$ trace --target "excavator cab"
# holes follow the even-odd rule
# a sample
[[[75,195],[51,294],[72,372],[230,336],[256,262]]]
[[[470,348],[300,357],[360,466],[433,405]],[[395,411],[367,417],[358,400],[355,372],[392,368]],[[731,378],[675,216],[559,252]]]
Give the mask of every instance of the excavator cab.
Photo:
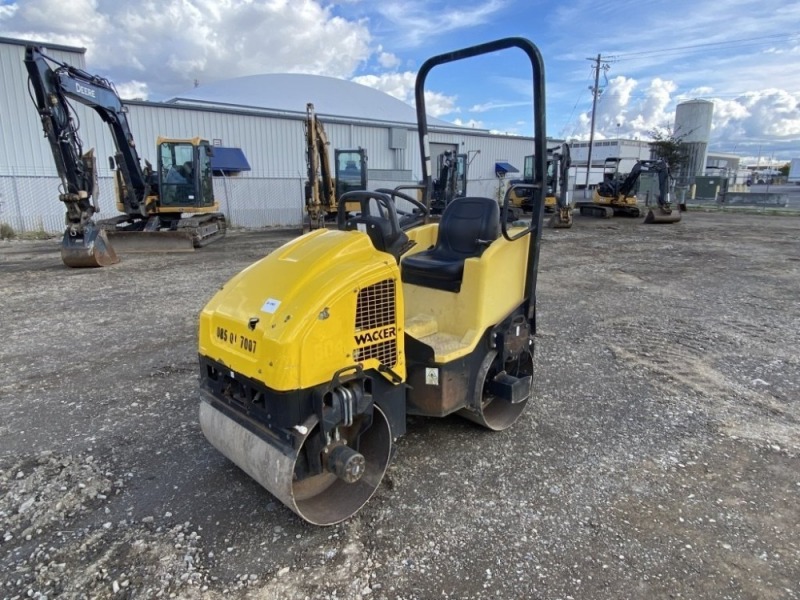
[[[207,141],[197,138],[190,140],[176,140],[159,138],[157,142],[160,204],[156,212],[193,212],[193,209],[204,209],[215,205],[213,190],[211,162],[212,148]]]
[[[524,157],[523,175],[522,179],[514,179],[509,181],[509,221],[515,221],[522,218],[525,213],[529,213],[532,209],[533,191],[529,184],[533,183],[534,173],[534,155],[528,155]]]
[[[335,149],[335,164],[336,198],[340,198],[345,193],[352,191],[362,191],[367,189],[367,183],[368,175],[366,150],[362,148],[356,149]]]
[[[346,192],[363,191],[367,189],[368,174],[366,149],[361,148],[356,149],[335,149],[334,154],[335,165],[334,170],[336,202],[338,208],[338,201]],[[345,208],[349,211],[358,209],[358,203],[348,202]]]
[[[545,212],[554,212],[557,204],[558,184],[558,179],[559,175],[557,165],[553,155],[556,150],[557,149],[548,149],[546,181],[547,187],[545,201]]]
[[[532,209],[532,202],[533,194],[530,185],[534,179],[534,155],[528,155],[524,157],[523,175],[522,179],[516,179],[509,182],[511,187],[510,202],[510,209],[512,220],[522,217],[524,213],[529,213]],[[545,212],[555,212],[557,204],[557,191],[559,174],[556,163],[553,159],[553,154],[558,148],[549,148],[548,151],[546,180],[547,188],[545,199]]]

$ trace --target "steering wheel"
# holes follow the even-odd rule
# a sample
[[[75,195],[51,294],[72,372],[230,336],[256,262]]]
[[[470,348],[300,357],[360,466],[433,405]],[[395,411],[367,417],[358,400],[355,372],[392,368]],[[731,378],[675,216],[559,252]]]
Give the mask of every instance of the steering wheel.
[[[359,211],[362,216],[367,216],[376,217],[386,220],[389,224],[392,235],[398,235],[401,231],[396,209],[392,199],[388,194],[377,191],[353,191],[347,192],[340,197],[338,202],[337,225],[339,230],[346,230],[346,226],[348,217],[346,205],[350,202],[358,202],[359,206]],[[374,215],[370,209],[370,200],[376,201],[379,207],[380,215]]]
[[[377,191],[388,195],[393,198],[398,197],[412,204],[420,212],[415,214],[421,214],[424,216],[428,211],[426,206],[419,200],[409,195],[394,189],[381,188],[376,190]],[[413,214],[399,209],[397,209],[398,214],[404,215]]]
[[[379,188],[375,192],[388,195],[394,201],[398,197],[408,202],[414,206],[414,210],[409,212],[395,207],[396,213],[402,217],[400,224],[402,230],[407,230],[423,222],[425,217],[429,214],[428,208],[419,200],[409,195],[395,189],[383,188]]]

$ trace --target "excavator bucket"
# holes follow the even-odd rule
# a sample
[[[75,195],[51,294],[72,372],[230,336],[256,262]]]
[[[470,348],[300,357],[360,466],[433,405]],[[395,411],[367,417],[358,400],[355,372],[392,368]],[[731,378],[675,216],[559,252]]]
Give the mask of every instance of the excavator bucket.
[[[644,222],[646,224],[667,224],[679,222],[681,219],[680,211],[676,209],[665,210],[660,207],[656,207],[650,209],[645,217]]]
[[[572,228],[572,213],[571,208],[566,211],[557,210],[551,217],[548,222],[548,226],[551,228]]]
[[[131,253],[153,253],[190,252],[194,251],[194,242],[192,230],[177,230],[175,231],[108,231],[108,236],[117,250],[120,254]]]
[[[68,267],[77,268],[100,267],[108,266],[118,263],[119,259],[114,249],[111,245],[104,231],[89,224],[84,230],[82,234],[78,234],[68,229],[64,233],[61,246],[61,254],[63,263]]]

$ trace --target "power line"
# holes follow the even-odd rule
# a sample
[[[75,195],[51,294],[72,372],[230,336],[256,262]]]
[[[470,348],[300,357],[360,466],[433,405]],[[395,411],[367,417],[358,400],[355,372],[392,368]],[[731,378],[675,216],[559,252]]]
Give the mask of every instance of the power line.
[[[715,47],[719,49],[727,49],[757,45],[781,39],[790,39],[796,37],[800,34],[796,32],[787,34],[776,34],[751,38],[744,38],[719,42],[712,42],[667,48],[646,50],[612,55],[606,58],[618,60],[626,60],[632,57],[643,56],[651,56],[657,54],[667,54],[685,50],[706,49]],[[752,43],[742,44],[742,42],[750,42]],[[759,42],[754,45],[752,42]]]
[[[561,130],[561,136],[566,138],[566,133],[567,129],[572,121],[572,118],[578,105],[583,98],[585,91],[584,89],[578,96],[571,112],[565,123]],[[592,76],[590,73],[590,77],[589,82]],[[591,87],[588,88],[591,89]]]

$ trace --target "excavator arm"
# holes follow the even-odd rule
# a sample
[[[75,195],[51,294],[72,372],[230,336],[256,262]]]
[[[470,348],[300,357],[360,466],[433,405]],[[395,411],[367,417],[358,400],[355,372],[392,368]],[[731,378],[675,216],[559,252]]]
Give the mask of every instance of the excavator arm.
[[[571,165],[571,159],[569,145],[565,142],[559,150],[552,153],[552,159],[554,162],[554,174],[556,181],[554,186],[557,190],[556,198],[557,202],[556,210],[548,224],[551,228],[570,228],[572,225],[572,208],[569,190],[569,172]]]
[[[627,199],[633,192],[641,174],[644,163],[648,163],[651,161],[638,161],[634,166],[626,177],[619,186],[617,193],[618,196],[622,196]]]
[[[83,154],[76,121],[72,116],[69,101],[74,100],[93,109],[109,127],[116,147],[116,162],[122,177],[121,200],[127,214],[146,216],[144,199],[150,192],[150,168],[142,169],[123,105],[113,86],[108,80],[46,56],[39,47],[27,46],[24,60],[29,77],[34,102],[41,119],[63,186],[62,201],[68,204],[68,223],[76,222],[69,214],[78,212],[84,224],[97,210],[96,203],[91,210],[81,199],[93,197],[94,193],[89,176],[94,174]],[[69,203],[77,205],[70,211]]]
[[[657,174],[659,191],[657,198],[657,206],[649,210],[645,218],[644,223],[666,224],[679,222],[681,218],[680,212],[672,208],[670,192],[670,179],[669,166],[665,160],[655,160],[651,161],[640,161],[641,168]]]
[[[323,125],[316,116],[313,103],[308,103],[306,107],[307,113],[305,122],[307,165],[307,179],[305,193],[306,209],[308,213],[312,229],[324,226],[325,213],[335,213],[338,209],[336,197],[335,183],[332,173],[328,151],[329,142]]]

